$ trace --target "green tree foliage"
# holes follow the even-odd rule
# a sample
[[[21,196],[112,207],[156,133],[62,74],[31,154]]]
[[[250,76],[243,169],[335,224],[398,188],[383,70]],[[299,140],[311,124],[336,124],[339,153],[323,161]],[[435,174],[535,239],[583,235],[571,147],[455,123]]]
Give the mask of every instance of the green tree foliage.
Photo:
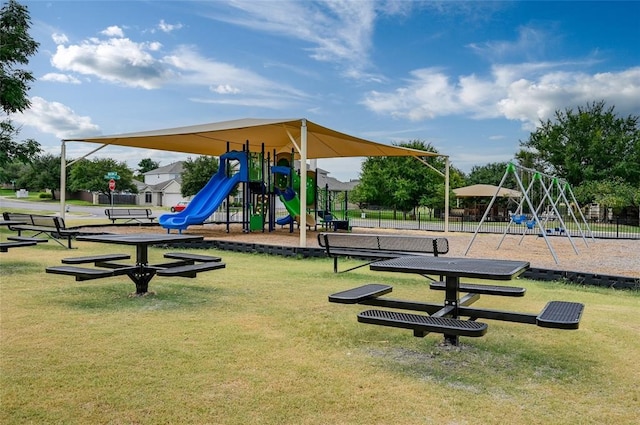
[[[35,158],[31,164],[26,167],[26,172],[22,173],[18,181],[19,188],[26,188],[30,190],[42,190],[47,189],[51,190],[52,199],[56,199],[55,190],[60,191],[60,166],[61,160],[60,156],[56,156],[48,154]]]
[[[13,184],[15,189],[19,189],[18,182],[20,176],[28,172],[28,165],[23,163],[19,161],[13,161],[6,164],[2,167],[0,167],[0,182],[7,184]]]
[[[408,212],[419,206],[434,208],[444,206],[444,178],[435,171],[413,157],[369,157],[363,163],[361,171],[360,182],[352,198],[355,202],[382,206],[396,210]],[[434,153],[439,153],[431,145],[421,141],[412,141],[398,145]],[[444,159],[439,156],[425,156],[420,159],[438,170],[445,171]],[[462,173],[452,167],[451,175],[452,185],[462,183]]]
[[[484,184],[493,185],[499,185],[507,169],[508,162],[494,162],[496,163],[491,163],[481,166],[474,166],[465,180],[466,185]]]
[[[4,115],[0,124],[0,167],[16,160],[25,162],[30,160],[41,151],[40,146],[35,140],[29,139],[22,142],[17,142],[13,140],[19,133],[20,129],[15,127],[9,117],[11,113],[22,112],[30,107],[30,103],[27,93],[29,89],[29,84],[35,80],[31,72],[20,68],[20,65],[28,65],[28,58],[36,53],[39,44],[32,39],[28,33],[31,23],[27,7],[20,4],[14,0],[9,0],[0,10],[0,104]]]
[[[142,175],[147,172],[155,169],[159,168],[159,163],[150,159],[151,158],[145,158],[140,161],[137,165],[138,165],[138,175]]]
[[[606,108],[604,101],[592,103],[574,110],[556,111],[554,120],[542,121],[539,128],[531,134],[529,140],[520,143],[524,149],[516,156],[534,163],[534,168],[565,179],[574,187],[587,182],[598,182],[618,178],[622,181],[636,186],[640,186],[640,132],[638,115],[621,118],[615,115],[614,107]]]
[[[580,204],[597,203],[612,208],[617,215],[621,208],[632,206],[636,207],[640,206],[640,187],[638,187],[623,181],[618,176],[610,179],[599,181],[587,182],[577,187],[574,192],[577,200]]]
[[[133,182],[133,173],[124,162],[117,162],[112,159],[96,159],[92,160],[82,159],[70,167],[68,190],[73,191],[79,191],[84,190],[103,193],[109,195],[108,181],[105,177],[108,172],[116,172],[120,178],[116,183],[116,190],[137,193],[137,189]]]
[[[219,166],[219,162],[216,157],[208,156],[201,156],[193,160],[189,158],[183,163],[184,169],[182,176],[182,187],[181,192],[183,197],[188,197],[196,194],[201,190],[218,170]]]

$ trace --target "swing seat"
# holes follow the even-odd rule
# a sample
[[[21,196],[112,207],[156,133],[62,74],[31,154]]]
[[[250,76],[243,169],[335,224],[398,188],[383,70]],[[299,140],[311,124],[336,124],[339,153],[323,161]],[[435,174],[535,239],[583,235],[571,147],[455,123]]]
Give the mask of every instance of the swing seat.
[[[530,220],[526,222],[526,225],[528,229],[534,229],[536,222],[535,220]]]
[[[511,220],[516,224],[522,224],[526,219],[527,218],[526,215],[522,214],[513,214],[515,215],[511,215]]]

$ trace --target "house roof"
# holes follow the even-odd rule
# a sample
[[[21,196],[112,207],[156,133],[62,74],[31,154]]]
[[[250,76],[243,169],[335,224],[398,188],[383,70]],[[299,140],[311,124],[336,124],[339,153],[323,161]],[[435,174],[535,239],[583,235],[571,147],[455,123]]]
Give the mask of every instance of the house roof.
[[[215,156],[219,156],[230,150],[241,150],[248,141],[250,152],[260,152],[264,143],[265,152],[295,152],[297,158],[301,157],[303,127],[306,123],[307,146],[306,159],[350,157],[386,156],[442,156],[435,153],[378,143],[342,133],[319,125],[303,118],[287,119],[264,119],[246,118],[236,120],[174,128],[105,136],[67,139],[62,141],[76,141],[152,149]]]
[[[169,174],[181,174],[183,171],[183,161],[178,161],[149,171],[142,174],[145,175]]]
[[[495,196],[506,197],[521,197],[522,193],[516,190],[505,188],[499,188],[498,186],[483,184],[477,184],[469,186],[453,189],[453,191],[458,198],[467,197],[491,197]]]

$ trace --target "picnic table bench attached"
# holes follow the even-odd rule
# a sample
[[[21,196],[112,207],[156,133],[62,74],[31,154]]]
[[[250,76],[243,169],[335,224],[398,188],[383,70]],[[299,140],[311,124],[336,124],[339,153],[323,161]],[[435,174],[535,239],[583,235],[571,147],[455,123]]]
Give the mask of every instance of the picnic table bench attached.
[[[71,242],[73,237],[77,236],[78,230],[67,229],[63,218],[56,216],[3,212],[4,219],[8,221],[19,221],[23,223],[8,225],[8,230],[17,231],[18,235],[10,238],[17,241],[36,242],[43,242],[48,239],[38,238],[39,235],[44,235],[55,241],[62,246],[66,246],[58,239],[67,239],[67,248],[72,249]],[[33,232],[30,236],[22,233],[24,232]]]
[[[37,244],[37,242],[29,241],[13,241],[11,242],[0,242],[0,252],[8,252],[9,248],[13,248],[31,246],[33,246]]]
[[[140,223],[144,220],[149,220],[151,223],[156,217],[152,215],[151,209],[143,208],[109,208],[105,210],[105,214],[114,224],[116,220],[122,219],[127,220],[125,223],[135,221]]]
[[[334,272],[338,274],[338,257],[345,257],[366,259],[370,261],[343,271],[343,273],[365,266],[379,260],[388,259],[411,255],[431,255],[435,256],[448,253],[449,249],[448,240],[444,238],[437,238],[415,235],[368,234],[348,233],[319,233],[318,238],[319,245],[326,250],[327,256],[334,259]]]

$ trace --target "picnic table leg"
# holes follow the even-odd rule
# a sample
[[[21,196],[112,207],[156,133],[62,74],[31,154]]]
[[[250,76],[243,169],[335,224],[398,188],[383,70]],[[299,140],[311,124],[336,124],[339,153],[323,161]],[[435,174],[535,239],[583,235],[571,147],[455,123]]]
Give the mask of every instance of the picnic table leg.
[[[149,283],[155,274],[155,270],[148,267],[148,246],[145,244],[136,244],[136,263],[137,269],[128,274],[129,278],[136,284],[136,295],[140,296],[146,294],[148,291],[148,287]]]
[[[458,295],[459,283],[460,277],[448,276],[446,277],[445,298],[445,307],[452,307],[450,315],[453,319],[458,319],[458,310],[459,302]],[[459,335],[444,334],[445,343],[456,346],[458,346],[459,342]]]

